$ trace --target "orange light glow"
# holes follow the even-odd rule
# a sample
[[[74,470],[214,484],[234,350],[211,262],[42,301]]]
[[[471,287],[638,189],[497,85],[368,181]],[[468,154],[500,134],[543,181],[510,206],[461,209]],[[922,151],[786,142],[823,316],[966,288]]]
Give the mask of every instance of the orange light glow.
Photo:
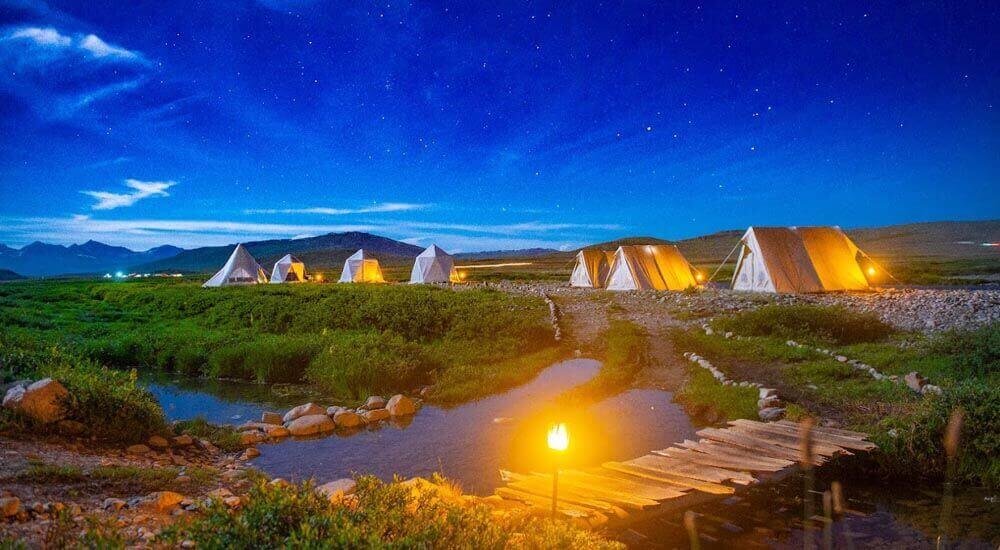
[[[695,274],[695,279],[699,282],[701,282],[704,278],[704,277],[700,272]]]
[[[319,283],[323,282],[323,277],[322,273],[314,273],[313,275],[313,279],[317,282]]]
[[[870,276],[874,276],[876,273],[876,269],[873,267],[869,267],[867,271],[868,275]]]
[[[551,427],[548,432],[547,439],[548,446],[551,450],[560,452],[565,451],[568,447],[569,439],[565,423],[559,423]]]

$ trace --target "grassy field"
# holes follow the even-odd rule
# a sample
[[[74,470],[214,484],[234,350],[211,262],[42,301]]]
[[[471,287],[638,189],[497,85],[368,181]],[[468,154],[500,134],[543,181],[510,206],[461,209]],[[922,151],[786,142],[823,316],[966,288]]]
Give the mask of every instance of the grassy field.
[[[807,414],[840,420],[845,426],[872,434],[880,450],[875,456],[882,475],[908,476],[917,473],[942,476],[945,466],[942,442],[948,417],[956,409],[963,409],[965,417],[957,474],[964,481],[1000,487],[1000,402],[1000,325],[967,332],[953,332],[931,337],[896,332],[873,317],[834,308],[811,306],[772,306],[714,320],[715,336],[696,329],[676,331],[674,338],[678,349],[702,354],[734,379],[757,381],[776,389],[788,403],[791,417]],[[693,373],[692,380],[679,394],[680,400],[720,409],[722,418],[755,418],[756,394],[722,386],[700,373]],[[790,338],[866,362],[885,374],[902,376],[916,370],[944,389],[943,396],[919,396],[900,383],[879,381],[845,363],[810,349],[791,347],[784,342]],[[731,329],[743,339],[725,339],[717,334]]]
[[[558,356],[545,306],[541,299],[514,296],[486,290],[453,291],[428,286],[292,285],[204,289],[189,281],[152,280],[130,282],[50,281],[0,285],[0,345],[11,359],[4,363],[6,379],[16,377],[17,357],[28,358],[55,348],[76,361],[91,361],[101,366],[161,370],[196,376],[243,379],[261,382],[306,382],[317,385],[332,396],[354,401],[372,393],[407,391],[424,384],[434,384],[444,402],[458,402],[497,391],[527,379]]]

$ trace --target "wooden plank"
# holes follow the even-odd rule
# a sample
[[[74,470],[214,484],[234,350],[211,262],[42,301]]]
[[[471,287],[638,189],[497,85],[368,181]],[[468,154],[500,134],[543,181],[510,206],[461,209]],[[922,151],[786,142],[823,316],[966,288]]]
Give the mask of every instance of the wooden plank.
[[[624,462],[627,464],[676,475],[688,477],[704,481],[719,483],[729,481],[740,484],[749,484],[755,481],[753,477],[739,470],[733,470],[679,460],[652,454]]]
[[[823,426],[814,426],[813,430],[823,433],[862,440],[867,439],[868,434],[860,432],[842,429]],[[798,423],[787,420],[781,420],[773,423],[778,425],[791,426],[799,430],[800,426]]]
[[[704,492],[723,495],[733,494],[736,491],[731,487],[719,484],[700,481],[689,477],[679,476],[651,470],[614,461],[602,463],[602,467],[607,469],[630,474],[636,477],[645,478],[684,486]]]
[[[755,461],[761,464],[766,464],[779,470],[794,465],[795,461],[791,460],[766,456],[748,449],[710,440],[704,439],[698,442],[685,441],[679,445],[684,448],[701,453],[733,460],[740,460]]]
[[[575,475],[570,471],[561,472],[558,479],[559,485],[558,491],[561,493],[568,488],[576,494],[604,501],[628,508],[639,510],[659,505],[657,500],[642,497],[597,484],[592,480],[587,480]],[[540,480],[551,488],[552,482],[552,476],[548,474],[541,474],[532,478],[532,482]]]
[[[747,426],[737,425],[729,428],[730,431],[741,434],[760,440],[797,451],[801,448],[801,438],[797,435],[776,433]],[[811,443],[813,452],[830,457],[853,453],[839,446],[813,439]]]
[[[796,450],[776,445],[730,431],[711,428],[706,428],[696,433],[700,436],[709,439],[748,449],[754,452],[777,458],[782,458],[787,460],[798,461],[801,454]],[[825,463],[825,458],[820,455],[814,455],[813,464],[818,465]]]
[[[627,493],[633,494],[640,497],[659,501],[679,497],[683,492],[676,489],[653,484],[624,479],[620,477],[613,477],[595,472],[574,470],[570,472],[560,472],[561,479],[565,476]]]
[[[577,492],[567,490],[565,491],[561,490],[557,495],[558,501],[597,510],[614,515],[619,515],[615,513],[615,506],[605,501],[578,494]],[[548,501],[550,507],[552,495],[551,488],[551,481],[547,485],[538,483],[531,483],[524,480],[508,483],[507,488],[530,494]]]
[[[637,476],[624,471],[615,470],[602,467],[596,469],[597,474],[606,477],[618,479],[659,488],[668,489],[686,494],[694,489],[688,485],[682,485],[663,480]]]
[[[814,432],[813,436],[815,440],[849,449],[860,451],[869,451],[875,449],[876,445],[871,442],[849,437],[841,436],[820,432]],[[763,423],[741,419],[730,422],[731,425],[737,425],[746,426],[756,430],[795,435],[799,436],[800,432],[800,428],[784,425],[779,425],[775,423]]]
[[[530,506],[543,509],[551,508],[551,499],[546,499],[520,491],[506,487],[501,487],[495,490],[495,494],[507,500],[513,500],[524,503]],[[584,518],[589,516],[593,513],[599,512],[595,509],[573,505],[560,500],[557,504],[557,512],[560,514],[570,518]]]
[[[780,470],[782,467],[777,465],[748,460],[739,460],[711,454],[699,452],[687,449],[670,448],[653,452],[656,454],[690,462],[734,470],[752,472],[752,471],[773,472]]]

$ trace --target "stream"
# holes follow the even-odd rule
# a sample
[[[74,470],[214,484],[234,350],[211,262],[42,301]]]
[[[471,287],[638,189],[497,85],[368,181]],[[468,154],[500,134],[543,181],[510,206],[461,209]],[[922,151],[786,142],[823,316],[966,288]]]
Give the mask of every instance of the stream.
[[[499,469],[518,471],[548,471],[554,465],[545,447],[545,431],[553,421],[567,422],[571,445],[559,466],[593,466],[605,461],[630,459],[694,436],[696,428],[670,392],[654,389],[633,389],[575,410],[553,410],[551,403],[555,397],[595,376],[601,363],[587,359],[573,359],[550,366],[531,381],[506,392],[450,408],[426,405],[412,418],[390,422],[349,435],[338,434],[258,445],[261,455],[249,463],[271,476],[296,481],[312,478],[321,483],[359,473],[372,474],[386,480],[441,473],[472,494],[488,494],[500,484]],[[845,492],[855,512],[833,523],[836,547],[845,547],[848,535],[858,548],[933,548],[941,505],[940,486],[885,487],[876,480],[845,482]],[[705,546],[802,548],[804,535],[801,518],[801,478],[794,476],[781,482],[769,484],[696,508],[704,516],[698,523]],[[310,400],[325,405],[339,403],[303,386],[285,385],[266,386],[241,382],[161,377],[145,381],[172,421],[202,417],[211,422],[236,424],[259,420],[262,411],[282,412]],[[962,548],[994,548],[1000,540],[1000,501],[995,494],[979,489],[964,489],[956,493],[950,544]],[[687,536],[676,513],[646,521],[618,534],[623,541],[639,547],[687,547]]]

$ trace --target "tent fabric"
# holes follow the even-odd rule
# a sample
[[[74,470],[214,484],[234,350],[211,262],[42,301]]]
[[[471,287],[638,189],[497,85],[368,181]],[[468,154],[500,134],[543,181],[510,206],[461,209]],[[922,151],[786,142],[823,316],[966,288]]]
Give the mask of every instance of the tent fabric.
[[[619,247],[615,253],[607,284],[607,290],[683,290],[698,285],[693,268],[675,245],[629,245]]]
[[[572,287],[593,288],[602,288],[606,285],[611,263],[614,258],[614,252],[592,249],[580,250],[576,257],[576,264],[570,278],[570,283]]]
[[[233,285],[262,284],[268,281],[266,274],[255,259],[250,254],[242,244],[238,244],[226,263],[214,276],[204,283],[202,287],[216,287]]]
[[[732,282],[733,289],[764,292],[785,293],[809,293],[869,289],[870,285],[862,270],[861,259],[866,257],[839,227],[750,227],[741,240],[741,250]]]
[[[359,250],[346,259],[339,282],[344,283],[381,283],[385,282],[378,260],[374,258],[363,249]]]
[[[411,273],[410,284],[459,282],[459,278],[454,266],[453,257],[445,252],[440,248],[433,244],[416,257]]]
[[[275,263],[270,279],[270,283],[303,282],[306,280],[305,269],[304,263],[289,253]]]

